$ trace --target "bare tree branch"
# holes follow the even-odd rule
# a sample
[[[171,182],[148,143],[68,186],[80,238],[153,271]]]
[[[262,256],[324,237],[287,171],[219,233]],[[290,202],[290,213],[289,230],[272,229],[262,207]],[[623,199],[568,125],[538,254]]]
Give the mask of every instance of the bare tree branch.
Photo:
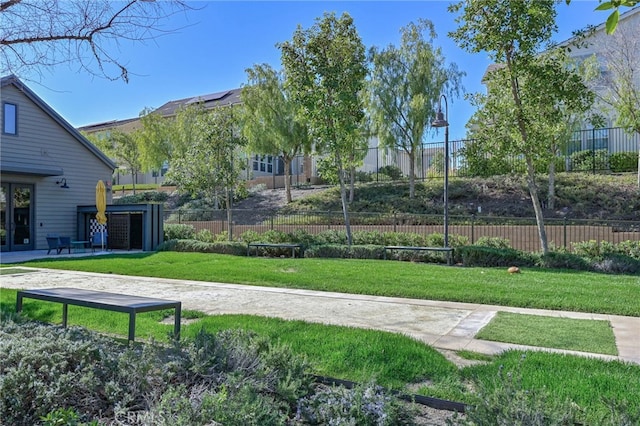
[[[35,71],[40,73],[45,69],[63,63],[74,65],[91,74],[113,80],[122,79],[127,83],[129,74],[125,61],[120,54],[120,41],[144,42],[178,30],[165,27],[172,16],[194,9],[182,0],[161,1],[139,0],[128,0],[124,2],[115,2],[108,0],[8,0],[0,3],[0,18],[3,23],[0,29],[0,70],[2,74]]]

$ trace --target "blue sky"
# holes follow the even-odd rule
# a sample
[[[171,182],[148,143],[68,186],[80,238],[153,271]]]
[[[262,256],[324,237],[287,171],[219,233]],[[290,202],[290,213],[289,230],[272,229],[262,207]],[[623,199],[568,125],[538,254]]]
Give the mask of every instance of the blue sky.
[[[431,20],[437,33],[436,45],[441,47],[447,63],[455,62],[466,75],[462,81],[466,92],[484,91],[480,81],[489,61],[486,53],[470,54],[457,47],[446,34],[456,28],[455,16],[447,11],[448,1],[285,1],[281,2],[261,1],[199,1],[192,4],[200,10],[177,16],[167,26],[182,29],[149,42],[131,45],[121,42],[119,56],[131,71],[129,83],[96,78],[66,65],[47,70],[40,75],[20,75],[32,89],[74,126],[135,117],[146,107],[158,107],[167,101],[240,87],[246,82],[245,69],[257,63],[266,63],[280,69],[280,53],[275,44],[290,40],[298,24],[305,28],[310,27],[325,12],[350,13],[365,47],[399,45],[401,27],[420,18]],[[608,14],[593,11],[599,2],[574,0],[569,7],[562,2],[558,6],[558,32],[554,37],[555,42],[570,38],[573,31],[604,22]],[[462,97],[449,100],[450,139],[459,139],[465,137],[465,125],[474,111]],[[436,135],[434,140],[442,140],[442,135]]]

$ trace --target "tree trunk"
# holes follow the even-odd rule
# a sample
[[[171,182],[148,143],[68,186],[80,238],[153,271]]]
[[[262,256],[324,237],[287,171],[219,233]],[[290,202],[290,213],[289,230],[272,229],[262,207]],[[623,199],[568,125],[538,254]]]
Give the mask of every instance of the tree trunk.
[[[638,155],[638,165],[637,182],[638,187],[640,190],[640,148],[639,146]]]
[[[350,185],[349,200],[349,204],[353,203],[354,199],[355,189],[355,179],[356,173],[355,167],[352,166],[350,169]]]
[[[547,198],[548,198],[547,209],[551,210],[555,210],[555,154],[549,165],[548,193]]]
[[[136,174],[133,170],[131,174],[132,176],[132,183],[133,195],[137,194],[136,193]]]
[[[284,176],[285,182],[284,181],[285,186],[287,204],[292,202],[291,189],[291,178],[290,180],[291,175],[290,171],[291,159],[289,156],[283,156],[283,157],[285,172]]]
[[[526,158],[527,168],[527,184],[534,209],[540,242],[543,253],[547,254],[549,250],[546,232],[544,224],[544,218],[542,209],[540,203],[537,186],[535,180],[535,170],[533,166],[533,161],[528,157]]]
[[[232,212],[232,189],[227,189],[226,192],[226,196],[227,218],[227,222],[228,240],[231,241],[233,240],[233,235]]]
[[[409,160],[409,198],[412,199],[415,197],[415,152],[412,150],[408,152]]]
[[[338,173],[339,177],[341,198],[343,214],[347,239],[347,243],[349,247],[352,245],[352,238],[350,224],[348,208],[346,189],[345,177],[345,173],[342,162],[339,156],[337,154],[336,158],[336,162],[338,167]]]

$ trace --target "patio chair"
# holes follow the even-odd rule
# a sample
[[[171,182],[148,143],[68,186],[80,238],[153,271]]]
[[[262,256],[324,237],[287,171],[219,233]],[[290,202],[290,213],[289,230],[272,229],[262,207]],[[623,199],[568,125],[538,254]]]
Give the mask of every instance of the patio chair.
[[[71,255],[71,238],[69,237],[58,236],[57,234],[48,234],[46,238],[48,245],[48,250],[47,254],[49,254],[52,250],[56,250],[56,254],[60,254],[65,247]]]
[[[108,238],[106,231],[103,238],[103,233],[99,232],[95,232],[92,236],[91,240],[91,244],[92,252],[95,252],[96,247],[100,249],[104,248],[106,250],[108,246],[107,242]]]

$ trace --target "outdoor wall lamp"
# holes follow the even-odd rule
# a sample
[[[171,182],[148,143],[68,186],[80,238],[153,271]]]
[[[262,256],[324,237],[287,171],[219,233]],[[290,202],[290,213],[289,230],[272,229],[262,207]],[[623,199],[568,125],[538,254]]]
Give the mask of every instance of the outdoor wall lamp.
[[[445,138],[444,149],[445,153],[444,158],[444,246],[449,248],[448,209],[448,186],[449,164],[449,138],[448,107],[447,99],[445,95],[441,94],[439,101],[438,111],[437,111],[435,120],[433,121],[431,125],[436,128],[441,127],[445,127]],[[445,115],[442,111],[442,99],[444,99],[445,105]]]
[[[57,185],[60,185],[61,189],[62,188],[68,189],[70,187],[67,184],[66,178],[62,178],[61,180],[57,181],[56,182]]]

